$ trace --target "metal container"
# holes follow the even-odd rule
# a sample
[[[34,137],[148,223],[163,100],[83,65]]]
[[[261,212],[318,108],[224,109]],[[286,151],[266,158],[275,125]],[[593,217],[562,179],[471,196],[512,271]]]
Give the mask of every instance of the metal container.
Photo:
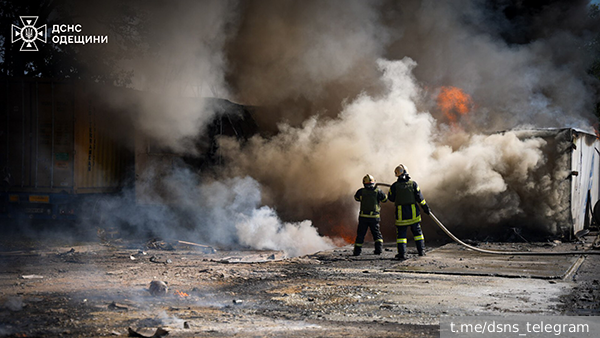
[[[75,218],[82,198],[98,194],[114,193],[120,190],[133,163],[133,153],[127,149],[127,144],[113,134],[107,120],[117,113],[96,94],[97,86],[68,81],[56,81],[40,79],[5,79],[0,82],[0,187],[0,217],[16,217],[20,214],[25,214],[32,218]]]
[[[533,181],[537,183],[535,188],[514,186],[510,188],[518,192],[522,199],[521,206],[527,216],[519,222],[535,229],[535,224],[539,224],[539,228],[549,230],[549,234],[558,237],[569,239],[573,239],[577,233],[590,227],[593,219],[592,211],[599,199],[600,191],[600,142],[597,136],[577,129],[569,128],[560,129],[539,129],[514,131],[521,139],[536,138],[542,138],[546,143],[542,148],[546,162],[532,173]]]

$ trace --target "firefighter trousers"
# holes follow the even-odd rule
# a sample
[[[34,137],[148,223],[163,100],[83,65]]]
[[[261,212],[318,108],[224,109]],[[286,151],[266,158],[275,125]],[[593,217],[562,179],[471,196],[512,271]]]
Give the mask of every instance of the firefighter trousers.
[[[377,218],[373,218],[359,217],[357,233],[354,250],[355,255],[360,254],[364,241],[364,239],[368,229],[370,229],[373,238],[375,242],[375,253],[380,254],[382,250],[383,238],[380,230],[379,219]]]
[[[408,228],[410,227],[412,232],[417,249],[420,256],[424,256],[424,238],[420,224],[418,222],[411,225],[400,226],[396,226],[397,241],[398,253],[401,259],[405,257],[407,242],[407,236]]]

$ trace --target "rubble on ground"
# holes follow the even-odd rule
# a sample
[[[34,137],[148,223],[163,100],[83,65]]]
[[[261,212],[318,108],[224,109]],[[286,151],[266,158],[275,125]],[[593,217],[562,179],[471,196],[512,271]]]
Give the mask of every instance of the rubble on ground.
[[[600,274],[598,255],[588,255],[580,264],[576,272],[568,276],[559,272],[569,268],[569,259],[559,257],[560,264],[547,263],[550,273],[533,272],[526,278],[483,272],[503,269],[501,263],[456,247],[428,248],[427,257],[417,257],[414,248],[409,248],[409,259],[402,262],[394,261],[395,248],[392,243],[386,245],[381,255],[373,255],[370,249],[360,256],[352,257],[352,245],[299,257],[286,257],[282,251],[240,250],[220,250],[209,253],[190,246],[178,245],[173,251],[158,248],[136,249],[134,244],[124,242],[120,245],[107,246],[101,243],[86,243],[76,246],[49,246],[45,248],[16,248],[0,253],[0,336],[68,336],[72,337],[113,336],[158,337],[157,327],[176,337],[269,336],[304,337],[322,336],[438,337],[440,317],[446,315],[499,315],[522,314],[556,315],[565,314],[597,315],[593,306],[598,300]],[[561,243],[551,247],[521,243],[496,245],[495,249],[550,250],[570,250],[573,243]],[[505,261],[513,265],[514,270],[527,268],[528,261],[506,256]],[[478,245],[490,249],[490,243]]]

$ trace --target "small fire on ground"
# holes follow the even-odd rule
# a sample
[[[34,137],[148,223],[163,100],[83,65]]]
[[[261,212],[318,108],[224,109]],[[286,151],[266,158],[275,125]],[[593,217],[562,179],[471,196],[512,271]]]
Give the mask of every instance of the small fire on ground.
[[[176,290],[175,289],[174,294],[180,297],[181,298],[185,298],[189,296],[190,295],[184,292],[178,291],[180,290]]]
[[[354,242],[356,235],[355,231],[352,230],[342,224],[343,225],[338,225],[331,228],[331,233],[330,237],[336,238],[336,237],[341,239],[346,243],[343,243],[343,245],[348,244],[354,243]]]

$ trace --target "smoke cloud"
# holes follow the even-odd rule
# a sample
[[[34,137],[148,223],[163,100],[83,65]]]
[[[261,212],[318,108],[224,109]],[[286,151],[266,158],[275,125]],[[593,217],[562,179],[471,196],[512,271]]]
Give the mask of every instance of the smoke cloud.
[[[402,158],[408,158],[410,154],[421,154],[405,164],[416,166],[422,163],[434,150],[431,144],[434,119],[428,114],[420,114],[414,102],[420,93],[411,74],[415,62],[409,59],[395,62],[380,60],[378,64],[384,75],[384,81],[389,86],[387,95],[375,98],[363,94],[348,104],[337,119],[310,118],[299,128],[282,125],[279,134],[269,139],[254,137],[243,149],[230,140],[224,140],[221,145],[230,160],[234,173],[249,173],[271,189],[266,203],[278,203],[287,213],[288,217],[299,218],[322,205],[338,201],[342,197],[351,197],[367,171],[384,182]]]
[[[380,60],[378,64],[383,73],[383,82],[388,86],[388,93],[378,97],[362,95],[345,107],[339,118],[320,123],[317,118],[310,119],[300,128],[282,126],[280,134],[267,140],[256,136],[244,149],[231,139],[222,141],[222,146],[236,172],[248,173],[263,183],[270,193],[266,202],[287,211],[286,216],[298,219],[314,211],[327,212],[322,206],[349,199],[360,185],[360,180],[365,173],[372,173],[379,181],[391,183],[395,180],[393,169],[399,163],[406,164],[414,178],[418,181],[431,205],[452,223],[464,223],[464,230],[484,224],[497,223],[523,213],[522,191],[530,198],[543,199],[545,216],[553,217],[553,209],[557,214],[564,200],[552,195],[552,180],[550,176],[539,177],[531,175],[547,163],[542,147],[548,142],[540,138],[520,140],[515,132],[490,135],[469,134],[456,130],[441,130],[430,113],[418,110],[417,104],[423,93],[412,74],[415,62],[409,58],[399,61]],[[337,203],[336,207],[342,207],[349,210],[343,223],[353,225],[356,207]],[[561,219],[554,219],[551,224],[556,225]]]
[[[230,98],[230,91],[225,79],[227,64],[225,45],[230,36],[229,27],[238,19],[237,2],[212,0],[200,1],[176,1],[168,3],[153,1],[124,1],[99,2],[85,3],[73,2],[70,6],[72,14],[81,25],[85,34],[108,35],[111,42],[99,48],[89,47],[81,48],[84,59],[96,73],[119,71],[131,92],[111,91],[102,94],[113,107],[124,112],[126,116],[117,117],[134,125],[135,132],[176,153],[194,153],[189,141],[199,135],[212,120],[216,113],[214,108],[205,106],[199,98],[216,97],[226,99]],[[102,56],[113,56],[117,64],[108,66]]]
[[[131,207],[131,201],[135,200],[134,191],[128,191],[120,198],[106,199],[100,206],[96,206],[97,213],[106,217],[101,223],[114,225],[120,223],[125,224],[137,234],[144,234],[139,231],[145,229],[147,236],[157,236],[171,240],[182,239],[219,246],[252,248],[262,250],[283,250],[289,256],[297,256],[331,248],[335,245],[330,239],[320,236],[309,220],[297,223],[283,222],[271,207],[261,205],[261,188],[255,180],[249,177],[238,177],[210,182],[201,182],[198,175],[180,166],[161,178],[161,191],[153,190],[156,186],[147,186],[144,193],[164,200],[156,200],[152,203],[136,207]],[[170,192],[166,196],[164,189]]]
[[[349,27],[341,38],[331,30],[320,31],[319,42],[306,49],[301,38],[275,39],[277,49],[292,52],[294,57],[267,58],[238,67],[231,78],[240,97],[280,107],[278,135],[267,138],[256,137],[244,148],[229,139],[222,142],[233,173],[251,174],[265,187],[265,201],[290,219],[319,218],[333,209],[348,210],[341,223],[352,229],[356,213],[351,198],[364,174],[371,173],[382,182],[393,183],[392,169],[400,162],[408,165],[414,178],[420,183],[433,208],[452,224],[459,224],[466,234],[477,234],[483,224],[515,225],[515,221],[538,223],[534,228],[544,234],[557,232],[558,224],[567,220],[564,199],[568,192],[558,186],[568,176],[547,156],[551,152],[542,138],[522,139],[523,133],[488,134],[492,132],[516,128],[576,127],[591,131],[594,82],[586,73],[591,54],[584,47],[596,25],[587,21],[585,1],[572,4],[567,13],[582,20],[564,19],[570,23],[551,27],[562,1],[539,9],[534,27],[514,24],[506,14],[511,4],[502,2],[404,1],[400,3],[384,2],[360,4],[370,9],[343,14],[356,16],[352,20],[340,19],[326,8],[316,14],[344,27],[345,22],[367,22],[366,36],[380,36],[368,44]],[[434,102],[441,86],[458,86],[471,96],[474,107],[457,125],[449,125]],[[343,47],[335,49],[341,53],[328,54],[329,48],[317,52],[322,40],[326,46],[348,46],[376,69],[370,68],[346,68],[347,73],[362,80],[359,92],[350,90],[352,82],[344,77],[337,77],[332,89],[327,87],[338,68],[327,68],[315,82],[315,70],[339,59],[354,60]],[[269,19],[248,24],[250,31],[263,32],[264,36],[253,34],[250,42],[244,40],[244,52],[260,56],[264,42],[278,35],[268,31]],[[332,110],[321,98],[329,96],[341,89],[344,96],[339,110]],[[513,41],[511,33],[528,28],[528,41]],[[291,83],[287,74],[276,69],[295,69],[304,65],[304,72],[295,72]],[[319,223],[322,231],[331,230],[331,221]],[[301,20],[287,27],[302,32]],[[308,103],[298,100],[299,92],[309,98]],[[387,34],[369,34],[371,27]],[[288,118],[291,111],[301,122]],[[315,63],[314,54],[322,57]],[[309,39],[313,36],[308,33],[302,38]]]
[[[207,109],[197,100],[190,100],[181,97],[217,97],[227,99],[230,95],[224,77],[226,62],[223,51],[224,45],[228,37],[227,26],[236,16],[235,3],[230,1],[185,1],[170,3],[155,3],[144,7],[148,30],[147,35],[151,39],[149,49],[143,58],[133,60],[130,65],[134,75],[132,82],[133,88],[155,94],[151,99],[142,100],[136,125],[139,131],[180,153],[190,152],[186,139],[197,136],[199,130],[210,122],[215,112],[211,109]]]
[[[384,51],[384,47],[390,37],[390,33],[380,22],[382,1],[301,1],[242,1],[240,18],[237,34],[228,41],[226,50],[230,66],[227,72],[227,77],[237,100],[244,103],[261,107],[267,116],[257,116],[261,124],[271,127],[276,122],[284,120],[294,125],[300,125],[306,119],[316,114],[334,117],[339,113],[343,101],[364,91],[373,90],[379,76],[374,62]]]
[[[254,116],[266,136],[257,135],[244,144],[233,138],[220,138],[220,151],[227,163],[209,179],[184,167],[161,178],[169,193],[145,191],[163,204],[179,206],[145,213],[141,227],[167,233],[178,226],[205,242],[287,250],[291,256],[330,247],[332,242],[318,235],[354,232],[358,207],[352,197],[366,173],[374,175],[379,182],[392,183],[394,166],[404,163],[436,213],[468,234],[483,232],[482,225],[494,224],[500,226],[534,220],[544,231],[553,232],[566,216],[563,206],[565,191],[560,187],[565,175],[556,165],[548,141],[539,137],[525,138],[522,132],[493,133],[498,131],[534,127],[576,127],[590,130],[596,82],[586,73],[593,55],[585,46],[598,31],[598,24],[586,15],[588,2],[547,1],[544,6],[528,7],[518,1],[380,1],[210,1],[143,4],[143,17],[150,23],[152,39],[144,56],[122,61],[134,72],[133,87],[153,93],[153,98],[137,106],[140,113],[133,117],[136,131],[177,152],[192,153],[188,141],[203,131],[215,112],[181,96],[214,96],[253,106]],[[473,102],[471,112],[450,123],[435,102],[442,86],[459,87]],[[389,205],[384,211],[384,227],[393,228]],[[116,99],[114,105],[127,106]],[[121,217],[135,223],[127,214]]]
[[[521,125],[531,125],[537,127],[561,127],[568,126],[588,128],[592,103],[591,78],[586,75],[592,53],[584,47],[597,24],[587,20],[586,8],[587,2],[583,1],[567,4],[560,1],[546,4],[535,17],[536,25],[544,28],[543,32],[531,33],[528,43],[518,44],[503,36],[524,29],[523,24],[509,22],[505,12],[512,2],[497,2],[471,1],[458,4],[451,1],[431,2],[419,1],[407,6],[400,5],[399,15],[404,34],[389,47],[389,54],[398,57],[408,55],[419,63],[414,75],[425,84],[434,86],[449,85],[461,88],[472,96],[478,107],[471,122],[476,124],[477,131],[491,132],[512,128]],[[556,14],[563,11],[560,6],[569,8],[565,18],[558,18]],[[574,20],[579,17],[579,25],[567,25]]]

